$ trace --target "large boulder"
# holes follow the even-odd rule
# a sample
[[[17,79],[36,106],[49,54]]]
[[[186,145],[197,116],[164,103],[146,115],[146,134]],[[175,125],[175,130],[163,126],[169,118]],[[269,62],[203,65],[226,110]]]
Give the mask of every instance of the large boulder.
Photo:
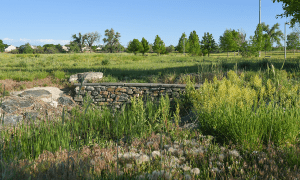
[[[93,79],[95,80],[104,78],[103,77],[103,73],[99,72],[87,72],[83,73],[78,73],[70,76],[69,81],[69,82],[73,83],[72,82],[78,81],[76,82],[81,83],[81,81],[82,79],[84,84],[85,83],[89,80],[93,80]]]
[[[60,97],[53,99],[58,93],[52,94],[47,90],[41,89],[34,90],[30,90],[26,90],[23,92],[14,94],[13,92],[11,96],[4,97],[0,106],[0,129],[13,128],[11,127],[16,126],[22,121],[30,123],[34,122],[36,124],[44,120],[57,120],[62,114],[63,108],[68,110],[69,112],[76,104],[73,99],[65,94],[60,94]],[[54,86],[52,91],[55,91]],[[4,124],[5,128],[1,126]],[[2,125],[3,119],[4,121]]]

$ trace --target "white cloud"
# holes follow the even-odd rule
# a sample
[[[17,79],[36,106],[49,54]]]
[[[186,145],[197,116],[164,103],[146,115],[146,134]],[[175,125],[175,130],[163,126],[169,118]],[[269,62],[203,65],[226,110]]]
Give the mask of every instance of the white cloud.
[[[5,41],[13,41],[13,39],[7,38],[2,39]]]
[[[27,42],[31,42],[31,40],[29,39],[24,38],[20,38],[20,41]]]
[[[38,42],[46,44],[62,44],[62,45],[66,44],[70,42],[69,40],[61,40],[47,39],[37,39],[39,40],[35,40],[33,41]]]

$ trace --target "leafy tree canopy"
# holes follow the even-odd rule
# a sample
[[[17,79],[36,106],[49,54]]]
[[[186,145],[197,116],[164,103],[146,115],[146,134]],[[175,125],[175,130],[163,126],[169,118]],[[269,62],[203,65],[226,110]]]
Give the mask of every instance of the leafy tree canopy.
[[[281,2],[283,3],[282,7],[285,12],[276,16],[276,18],[281,17],[292,17],[291,20],[291,24],[292,28],[298,21],[299,24],[300,20],[300,1],[298,0],[273,0],[273,4],[274,3],[277,1],[278,3]]]
[[[111,53],[112,53],[118,50],[118,45],[120,44],[119,42],[119,38],[121,37],[119,32],[114,33],[116,32],[111,28],[110,30],[108,29],[105,30],[105,34],[106,38],[103,39],[104,43],[106,43],[105,48]]]
[[[181,53],[188,52],[189,48],[189,45],[187,37],[185,33],[183,33],[179,40],[177,47],[176,46],[177,51]]]
[[[295,50],[298,46],[299,48],[300,44],[299,33],[295,32],[291,32],[288,36],[287,34],[287,48],[289,49],[293,49]]]
[[[21,45],[19,48],[19,53],[28,54],[33,53],[33,49],[32,49],[30,44],[28,43],[24,44],[26,45]]]
[[[143,37],[141,41],[141,43],[143,47],[144,48],[140,51],[144,54],[143,55],[148,52],[150,48],[149,43],[144,37]]]
[[[85,35],[82,35],[79,31],[78,37],[76,34],[72,35],[73,41],[75,43],[77,43],[77,45],[82,53],[83,50],[82,48],[83,48],[87,38],[87,37],[86,33]]]
[[[232,30],[227,30],[229,29],[225,30],[222,36],[221,35],[219,40],[220,42],[220,47],[225,51],[227,51],[227,57],[229,56],[228,51],[236,51],[238,46],[237,45],[237,41],[236,43],[235,38],[237,38],[236,31]]]
[[[210,53],[211,52],[217,49],[217,44],[216,44],[214,39],[213,38],[212,34],[209,34],[208,32],[203,34],[205,35],[202,37],[201,44],[202,53],[205,55],[208,54],[208,58]]]
[[[199,42],[199,38],[195,30],[194,31],[190,33],[189,40],[188,39],[189,45],[189,53],[193,55],[200,55],[201,51]]]
[[[165,53],[166,50],[165,45],[164,43],[158,35],[156,35],[156,36],[152,49],[153,47],[153,51],[157,53],[158,56],[161,54]]]
[[[137,39],[133,39],[133,41],[130,41],[127,49],[129,53],[130,52],[133,52],[135,55],[139,52],[143,50],[143,46],[141,42]]]
[[[9,47],[8,46],[6,43],[5,45],[1,39],[0,40],[0,52],[4,52],[5,48]]]

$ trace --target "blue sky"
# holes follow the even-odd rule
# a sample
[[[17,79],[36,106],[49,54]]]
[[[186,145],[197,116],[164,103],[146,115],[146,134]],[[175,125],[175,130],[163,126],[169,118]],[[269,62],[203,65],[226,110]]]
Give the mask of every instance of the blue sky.
[[[211,0],[207,1],[199,0],[131,0],[124,1],[118,0],[50,0],[15,0],[13,1],[2,1],[0,15],[2,17],[0,23],[0,38],[7,44],[18,46],[22,45],[28,42],[32,45],[55,44],[68,44],[73,34],[92,32],[99,31],[102,40],[94,45],[103,44],[104,30],[112,28],[121,34],[120,41],[122,45],[127,46],[128,42],[136,38],[140,40],[144,37],[149,43],[153,43],[156,35],[160,36],[167,46],[172,45],[176,46],[181,35],[184,31],[188,36],[194,29],[201,40],[205,32],[210,32],[219,44],[219,37],[223,34],[226,29],[243,29],[247,35],[246,39],[253,35],[256,27],[259,21],[259,0]],[[284,34],[284,22],[289,19],[283,18],[275,18],[277,14],[283,14],[282,3],[275,3],[271,0],[262,0],[261,5],[261,21],[271,26],[276,23],[280,23],[280,29]],[[293,31],[287,27],[287,34]]]

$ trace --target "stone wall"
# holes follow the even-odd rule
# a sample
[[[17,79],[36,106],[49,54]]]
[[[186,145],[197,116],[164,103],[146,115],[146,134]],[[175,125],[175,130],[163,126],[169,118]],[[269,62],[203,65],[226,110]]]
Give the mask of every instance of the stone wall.
[[[87,95],[91,98],[96,105],[107,105],[112,106],[116,108],[120,108],[122,104],[126,103],[130,103],[130,99],[133,97],[142,97],[145,102],[147,97],[153,101],[158,102],[160,97],[168,94],[171,102],[175,97],[179,98],[180,94],[185,93],[185,89],[186,85],[184,84],[169,84],[147,83],[83,83],[82,85],[79,83],[74,84],[75,88],[75,95],[73,98],[75,102],[81,105],[83,101],[84,96]],[[199,89],[200,85],[195,85],[195,89]]]

